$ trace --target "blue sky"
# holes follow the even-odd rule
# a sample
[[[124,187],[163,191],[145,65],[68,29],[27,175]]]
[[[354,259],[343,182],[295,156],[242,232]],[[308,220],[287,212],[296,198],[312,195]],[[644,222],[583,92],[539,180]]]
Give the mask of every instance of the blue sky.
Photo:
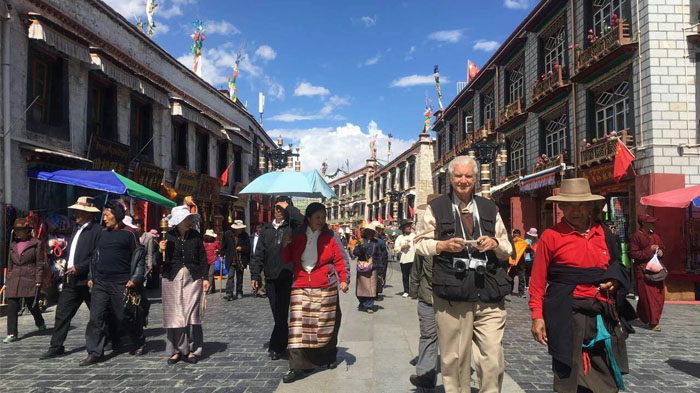
[[[241,52],[245,56],[238,79],[239,96],[253,114],[258,112],[257,97],[259,90],[267,96],[263,124],[275,139],[280,134],[301,148],[303,169],[319,168],[322,161],[327,160],[331,171],[349,160],[351,170],[361,166],[369,155],[369,140],[373,135],[377,140],[378,158],[387,159],[387,134],[393,134],[393,158],[412,143],[422,129],[426,92],[437,110],[437,96],[432,76],[433,66],[439,64],[444,106],[456,95],[456,82],[466,80],[468,58],[481,67],[534,6],[536,0],[390,1],[242,1],[157,0],[154,40],[183,63],[191,66],[192,21],[199,17],[206,25],[203,53],[203,78],[218,88],[225,88],[236,54]],[[145,21],[145,0],[106,0],[109,4],[134,24],[138,15]]]

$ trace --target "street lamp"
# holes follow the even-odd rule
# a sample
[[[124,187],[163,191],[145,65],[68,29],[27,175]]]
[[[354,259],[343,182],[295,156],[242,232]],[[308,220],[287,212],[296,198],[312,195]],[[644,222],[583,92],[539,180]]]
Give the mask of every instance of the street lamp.
[[[280,135],[277,142],[277,148],[272,149],[268,149],[261,143],[261,155],[259,159],[259,168],[264,171],[266,168],[268,172],[275,170],[282,170],[286,168],[294,168],[297,173],[300,169],[299,148],[293,149],[293,145],[289,144],[288,150],[282,146],[284,145],[282,136]]]
[[[395,182],[394,185],[394,189],[390,191],[387,192],[387,196],[388,195],[393,207],[393,216],[395,220],[398,215],[398,202],[400,201],[402,193],[398,190],[398,186]]]
[[[507,161],[507,151],[505,147],[505,136],[497,136],[495,141],[487,141],[487,135],[482,135],[480,141],[474,144],[468,155],[480,163],[481,179],[481,188],[482,196],[486,198],[490,198],[491,179],[490,164],[495,160],[497,166],[504,167]]]

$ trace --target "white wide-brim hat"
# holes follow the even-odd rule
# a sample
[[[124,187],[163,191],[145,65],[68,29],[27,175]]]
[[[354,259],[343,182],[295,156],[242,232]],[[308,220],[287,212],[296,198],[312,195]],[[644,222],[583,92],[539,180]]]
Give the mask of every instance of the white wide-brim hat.
[[[172,209],[170,215],[167,216],[168,223],[170,227],[175,227],[183,221],[190,216],[195,216],[198,214],[191,213],[188,206],[181,205],[176,207]]]
[[[233,224],[231,226],[232,229],[245,229],[246,227],[242,220],[235,220]]]
[[[217,234],[211,229],[207,229],[204,234],[204,236],[208,236],[213,238],[217,238]]]
[[[122,221],[123,224],[128,227],[134,229],[138,229],[138,228],[133,222],[133,217],[126,215]]]

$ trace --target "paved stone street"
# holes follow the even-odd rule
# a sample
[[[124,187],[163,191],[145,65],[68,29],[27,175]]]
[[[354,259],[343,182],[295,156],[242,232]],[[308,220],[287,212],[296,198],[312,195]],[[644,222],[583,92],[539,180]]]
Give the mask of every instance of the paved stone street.
[[[270,361],[265,350],[271,327],[271,317],[266,299],[249,297],[232,302],[221,301],[217,294],[210,297],[204,325],[205,349],[202,361],[194,366],[180,362],[174,366],[166,366],[160,300],[153,299],[151,322],[147,330],[147,353],[136,359],[127,353],[109,354],[106,362],[85,369],[76,365],[84,356],[84,327],[87,321],[87,309],[80,309],[66,343],[68,356],[53,360],[38,361],[38,355],[46,350],[50,336],[36,334],[31,316],[20,317],[20,341],[0,346],[0,392],[166,392],[277,392],[286,393],[328,391],[405,392],[415,391],[407,379],[414,369],[408,362],[417,355],[418,331],[415,300],[400,298],[401,282],[398,264],[393,263],[385,298],[376,304],[381,308],[373,315],[357,312],[353,284],[349,293],[341,296],[343,316],[339,344],[339,366],[334,370],[321,370],[293,384],[281,384],[281,376],[287,368],[287,361]],[[700,392],[700,342],[696,336],[700,328],[700,308],[696,305],[666,305],[661,333],[652,333],[640,327],[628,342],[632,374],[626,377],[627,391],[638,393]],[[531,339],[527,307],[525,299],[511,298],[507,304],[509,314],[504,343],[506,356],[505,393],[533,392],[551,392],[550,360],[545,349]],[[44,315],[48,325],[52,326],[55,307],[51,307]],[[0,322],[0,335],[6,335],[5,319]]]

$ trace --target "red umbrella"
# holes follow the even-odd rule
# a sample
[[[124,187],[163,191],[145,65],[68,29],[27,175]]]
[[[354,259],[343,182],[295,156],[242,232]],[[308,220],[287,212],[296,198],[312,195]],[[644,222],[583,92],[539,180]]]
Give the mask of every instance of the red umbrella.
[[[647,196],[641,198],[640,203],[644,205],[658,207],[687,208],[691,202],[700,197],[700,185],[668,191]]]

